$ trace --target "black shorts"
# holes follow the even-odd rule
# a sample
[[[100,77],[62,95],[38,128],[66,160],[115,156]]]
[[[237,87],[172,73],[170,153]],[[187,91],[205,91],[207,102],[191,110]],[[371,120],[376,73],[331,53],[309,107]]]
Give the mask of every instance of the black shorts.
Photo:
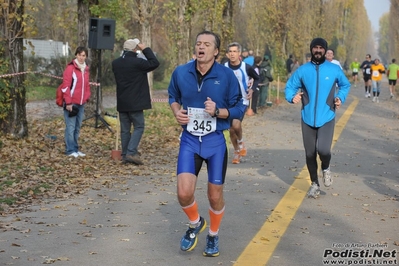
[[[352,76],[358,76],[358,72],[354,72],[353,71]]]
[[[363,78],[364,82],[369,82],[367,81],[371,80],[371,75],[363,75]]]
[[[395,86],[396,84],[396,79],[394,80],[389,79],[389,85],[391,85]]]

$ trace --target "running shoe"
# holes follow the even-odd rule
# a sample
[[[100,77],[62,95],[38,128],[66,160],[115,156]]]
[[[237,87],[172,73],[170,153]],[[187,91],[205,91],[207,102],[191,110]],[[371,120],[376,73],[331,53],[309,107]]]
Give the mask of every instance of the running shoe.
[[[205,229],[207,224],[205,219],[201,216],[200,219],[199,223],[197,227],[193,227],[189,226],[189,227],[185,234],[182,238],[180,242],[180,247],[182,251],[190,251],[194,249],[197,243],[198,239],[197,237],[199,233],[201,233]]]
[[[394,96],[393,93],[391,93],[390,96],[391,100]]]
[[[319,196],[320,192],[319,185],[317,183],[313,182],[311,185],[311,186],[308,192],[307,193],[308,198],[315,198],[315,199]]]
[[[379,103],[379,97],[376,97],[376,102]]]
[[[325,187],[330,187],[333,182],[333,181],[332,177],[331,172],[329,167],[328,169],[326,169],[322,171],[323,173],[323,182]]]
[[[378,98],[374,96],[372,100],[372,102],[376,102],[376,98]]]
[[[73,157],[77,158],[79,156],[77,152],[74,152],[68,155],[69,157]]]
[[[240,152],[236,151],[235,150],[234,155],[232,162],[234,164],[238,164],[240,163],[241,155],[240,157]]]
[[[210,257],[215,257],[219,256],[219,237],[217,236],[213,236],[207,235],[206,242],[206,246],[203,253],[203,256]]]
[[[240,144],[239,142],[240,152],[239,151],[240,156],[241,156],[243,157],[247,155],[247,150],[244,144],[244,142],[241,142]]]

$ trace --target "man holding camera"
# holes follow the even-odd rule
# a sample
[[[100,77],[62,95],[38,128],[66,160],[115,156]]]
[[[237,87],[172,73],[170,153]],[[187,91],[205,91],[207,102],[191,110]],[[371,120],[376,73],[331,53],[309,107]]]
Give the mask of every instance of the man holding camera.
[[[157,68],[160,64],[151,48],[147,47],[137,39],[128,39],[123,46],[123,54],[112,62],[112,69],[115,77],[117,89],[117,111],[119,112],[120,128],[121,131],[122,159],[125,163],[132,163],[138,165],[142,165],[143,163],[138,152],[138,146],[144,131],[145,123],[143,110],[152,109],[148,79],[147,74]],[[146,58],[139,57],[139,50]],[[133,132],[130,131],[133,124]]]

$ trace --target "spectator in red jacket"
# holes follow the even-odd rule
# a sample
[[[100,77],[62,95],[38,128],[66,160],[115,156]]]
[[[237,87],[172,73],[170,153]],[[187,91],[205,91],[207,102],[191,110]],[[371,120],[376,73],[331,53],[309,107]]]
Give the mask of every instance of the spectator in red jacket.
[[[89,81],[89,68],[85,61],[89,51],[84,47],[77,47],[75,54],[75,58],[67,65],[63,75],[63,88],[62,88],[64,103],[64,118],[66,126],[65,133],[66,155],[74,157],[85,156],[85,154],[79,150],[78,140],[84,115],[84,106],[91,96]]]

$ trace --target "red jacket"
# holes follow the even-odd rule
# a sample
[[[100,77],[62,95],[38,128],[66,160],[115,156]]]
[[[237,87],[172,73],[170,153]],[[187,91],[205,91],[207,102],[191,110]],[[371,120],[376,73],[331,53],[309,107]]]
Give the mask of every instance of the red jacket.
[[[73,104],[84,105],[89,99],[91,94],[89,82],[89,68],[87,65],[83,74],[80,69],[73,59],[67,66],[63,74],[63,88],[62,90],[63,94],[63,98],[66,104],[66,105]]]

